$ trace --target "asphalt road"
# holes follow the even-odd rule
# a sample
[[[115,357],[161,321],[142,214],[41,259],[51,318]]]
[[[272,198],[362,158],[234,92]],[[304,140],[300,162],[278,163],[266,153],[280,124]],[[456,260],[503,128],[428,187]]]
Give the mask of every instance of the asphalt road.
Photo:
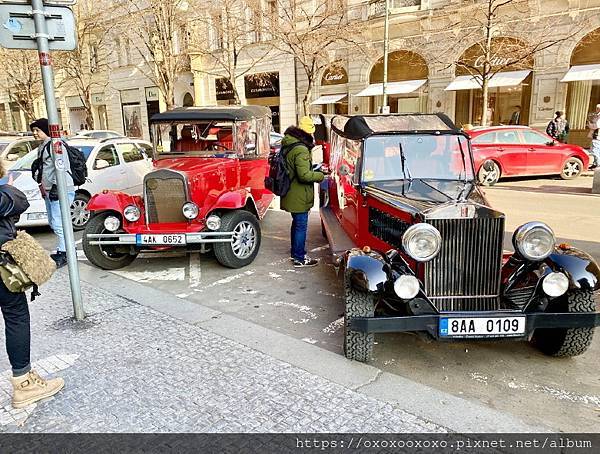
[[[180,298],[220,310],[342,355],[342,323],[343,307],[341,287],[333,267],[327,264],[328,251],[325,240],[321,237],[318,213],[311,213],[308,248],[311,255],[322,259],[320,266],[309,269],[295,270],[289,261],[289,214],[272,209],[262,224],[263,240],[260,254],[250,267],[240,270],[230,270],[219,266],[211,255],[149,254],[139,258],[130,266],[115,273],[121,276],[170,293]],[[600,336],[596,337],[591,349],[584,356],[568,359],[557,359],[545,357],[526,343],[502,342],[470,342],[444,343],[427,340],[412,334],[377,335],[373,365],[381,369],[465,398],[484,403],[499,410],[514,414],[536,424],[543,424],[561,431],[594,432],[600,423],[600,377],[597,372],[600,352]],[[566,241],[590,253],[600,262],[600,244],[597,239],[600,197],[589,194],[592,178],[582,177],[570,183],[552,179],[516,180],[502,183],[486,191],[493,206],[507,214],[506,248],[510,248],[510,237],[515,227],[530,220],[549,222],[561,241]],[[33,229],[34,234],[51,250],[54,239],[47,229]]]

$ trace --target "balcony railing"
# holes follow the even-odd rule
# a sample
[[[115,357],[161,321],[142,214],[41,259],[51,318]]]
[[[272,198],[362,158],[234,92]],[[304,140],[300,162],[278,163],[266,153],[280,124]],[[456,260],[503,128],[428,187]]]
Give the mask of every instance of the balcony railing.
[[[389,8],[394,11],[394,13],[400,12],[406,8],[406,11],[413,11],[421,8],[422,0],[389,0]],[[369,18],[382,17],[385,13],[386,0],[374,0],[369,3]]]

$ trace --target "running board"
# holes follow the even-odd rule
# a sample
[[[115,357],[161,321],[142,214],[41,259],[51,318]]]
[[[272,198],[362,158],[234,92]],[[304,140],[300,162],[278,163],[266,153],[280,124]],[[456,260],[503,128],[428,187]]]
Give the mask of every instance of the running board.
[[[343,229],[333,211],[328,207],[322,207],[320,210],[321,220],[323,224],[325,232],[332,254],[337,257],[349,250],[356,247],[356,245]]]

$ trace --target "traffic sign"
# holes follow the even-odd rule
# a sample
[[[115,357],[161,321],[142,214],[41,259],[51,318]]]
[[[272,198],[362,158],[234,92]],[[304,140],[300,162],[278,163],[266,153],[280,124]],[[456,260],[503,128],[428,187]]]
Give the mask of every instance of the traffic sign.
[[[38,35],[36,34],[32,10],[32,6],[28,4],[20,4],[12,3],[0,3],[0,46],[11,49],[37,49],[36,39]],[[57,50],[66,51],[76,49],[77,45],[75,18],[71,9],[65,6],[48,6],[44,8],[47,29],[47,37],[50,50]]]

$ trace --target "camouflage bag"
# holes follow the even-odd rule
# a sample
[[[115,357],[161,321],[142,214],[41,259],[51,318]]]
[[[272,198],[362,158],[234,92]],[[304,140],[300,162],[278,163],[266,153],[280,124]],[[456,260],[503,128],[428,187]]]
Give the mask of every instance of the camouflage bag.
[[[21,293],[31,288],[34,284],[18,265],[17,265],[7,252],[0,252],[0,273],[2,280],[9,291],[16,293]]]

